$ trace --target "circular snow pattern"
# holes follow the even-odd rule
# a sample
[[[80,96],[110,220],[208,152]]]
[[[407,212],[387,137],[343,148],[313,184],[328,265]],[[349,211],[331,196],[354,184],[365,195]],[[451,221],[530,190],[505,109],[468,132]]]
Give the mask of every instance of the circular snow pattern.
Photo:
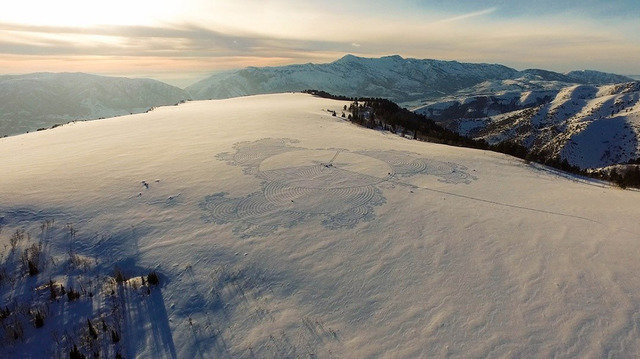
[[[353,227],[363,220],[374,219],[374,208],[386,202],[378,184],[399,178],[422,174],[437,176],[440,181],[451,183],[468,183],[475,178],[467,173],[464,166],[422,158],[413,153],[394,151],[351,152],[343,149],[308,149],[291,146],[296,141],[285,139],[263,139],[258,141],[238,143],[234,147],[236,153],[221,153],[217,157],[231,165],[243,166],[246,175],[253,175],[263,179],[262,189],[243,198],[229,198],[225,192],[208,196],[200,203],[204,212],[203,219],[220,224],[237,223],[233,231],[243,237],[269,234],[281,227],[291,227],[308,217],[321,216],[323,225],[328,228],[335,229]]]

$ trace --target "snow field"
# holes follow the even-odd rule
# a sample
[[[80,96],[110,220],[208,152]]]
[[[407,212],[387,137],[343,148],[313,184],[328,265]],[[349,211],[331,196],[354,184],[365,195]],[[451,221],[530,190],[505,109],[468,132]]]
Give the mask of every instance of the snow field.
[[[126,318],[119,347],[124,357],[386,357],[631,357],[638,355],[639,255],[638,192],[618,190],[596,182],[582,180],[498,154],[419,142],[354,126],[330,114],[326,109],[339,110],[345,103],[298,94],[279,94],[214,101],[193,102],[144,114],[69,125],[50,130],[0,140],[2,244],[21,227],[36,237],[43,219],[56,219],[48,256],[64,259],[70,243],[78,255],[98,260],[82,273],[51,265],[36,277],[20,277],[21,286],[1,286],[2,300],[28,295],[30,287],[48,282],[50,276],[61,284],[111,274],[116,266],[134,277],[156,270],[162,282],[147,295],[134,290],[132,284],[121,288]],[[40,356],[49,354],[54,331],[85,324],[83,316],[106,311],[84,296],[78,302],[82,310],[61,299],[62,310],[24,340],[3,347],[2,355]],[[77,232],[70,241],[64,229],[69,222]],[[105,344],[105,352],[114,353],[113,344]]]

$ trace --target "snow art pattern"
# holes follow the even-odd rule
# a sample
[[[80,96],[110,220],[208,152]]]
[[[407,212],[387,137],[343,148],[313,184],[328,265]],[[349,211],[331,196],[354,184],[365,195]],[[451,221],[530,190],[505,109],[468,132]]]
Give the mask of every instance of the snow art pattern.
[[[234,198],[223,192],[208,196],[199,204],[205,212],[203,220],[217,224],[236,223],[234,232],[241,237],[260,236],[272,233],[280,227],[289,228],[310,217],[320,217],[324,226],[329,229],[350,228],[362,221],[373,220],[375,207],[384,204],[386,200],[378,185],[385,182],[397,183],[397,178],[423,174],[437,176],[440,181],[456,184],[461,183],[467,184],[476,178],[467,173],[465,166],[422,158],[415,153],[394,151],[375,151],[353,152],[342,149],[307,149],[294,146],[297,141],[289,139],[263,139],[253,142],[244,142],[234,145],[235,153],[218,153],[217,158],[235,166],[242,166],[245,174],[262,178],[261,190],[243,197]]]

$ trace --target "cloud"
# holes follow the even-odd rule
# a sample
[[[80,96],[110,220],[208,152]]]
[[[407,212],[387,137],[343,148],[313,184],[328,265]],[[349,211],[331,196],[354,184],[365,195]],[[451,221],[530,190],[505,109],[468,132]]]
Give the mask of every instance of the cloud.
[[[107,26],[84,28],[0,24],[0,68],[6,73],[23,73],[47,71],[58,72],[87,72],[99,74],[156,78],[180,86],[189,85],[212,71],[251,66],[273,66],[304,62],[329,62],[353,50],[351,42],[290,39],[261,35],[225,33],[194,25],[154,27],[142,26]]]
[[[262,56],[280,56],[284,53],[325,51],[333,49],[349,49],[352,44],[332,41],[287,39],[260,35],[246,35],[228,34],[197,26],[189,25],[166,27],[124,26],[106,26],[91,28],[78,28],[47,26],[12,25],[0,24],[0,53],[16,55],[76,55],[99,56],[160,56],[183,57],[232,56],[246,55],[251,57]]]
[[[220,25],[215,20],[153,25],[118,25],[79,27],[0,24],[0,69],[18,69],[20,56],[35,67],[37,63],[53,64],[54,59],[89,59],[108,68],[140,66],[146,62],[153,64],[155,72],[163,71],[162,65],[184,72],[225,69],[236,67],[274,65],[309,62],[329,62],[341,57],[346,53],[372,57],[393,54],[409,57],[478,62],[495,62],[519,68],[536,67],[554,70],[569,69],[571,63],[596,70],[640,73],[635,54],[640,53],[640,41],[637,22],[602,23],[559,16],[503,18],[504,10],[496,1],[489,4],[495,7],[455,15],[426,9],[413,8],[402,13],[395,10],[386,13],[360,7],[352,12],[350,6],[336,8],[305,3],[286,13],[282,0],[277,7],[270,2],[251,1],[253,10],[235,16],[239,22]],[[68,71],[78,71],[80,62],[67,61]],[[239,5],[224,5],[236,10]],[[48,61],[37,62],[38,57]]]
[[[459,21],[491,14],[497,10],[497,8],[493,7],[495,8],[491,8],[480,11],[459,15],[443,19],[436,22],[437,23],[446,23]]]

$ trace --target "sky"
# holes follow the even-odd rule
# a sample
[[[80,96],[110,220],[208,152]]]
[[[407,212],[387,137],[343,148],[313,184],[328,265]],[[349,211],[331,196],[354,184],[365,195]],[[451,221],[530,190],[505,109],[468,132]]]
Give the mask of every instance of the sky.
[[[573,70],[590,69],[629,75],[640,75],[640,0],[581,1],[547,0],[394,0],[310,1],[296,0],[56,0],[12,0],[0,11],[0,74],[18,74],[36,72],[85,72],[104,75],[154,78],[183,88],[217,71],[254,66],[274,66],[308,62],[321,63],[331,62],[349,53],[366,57],[376,57],[395,54],[405,57],[503,64],[517,69],[540,68],[562,72]]]

